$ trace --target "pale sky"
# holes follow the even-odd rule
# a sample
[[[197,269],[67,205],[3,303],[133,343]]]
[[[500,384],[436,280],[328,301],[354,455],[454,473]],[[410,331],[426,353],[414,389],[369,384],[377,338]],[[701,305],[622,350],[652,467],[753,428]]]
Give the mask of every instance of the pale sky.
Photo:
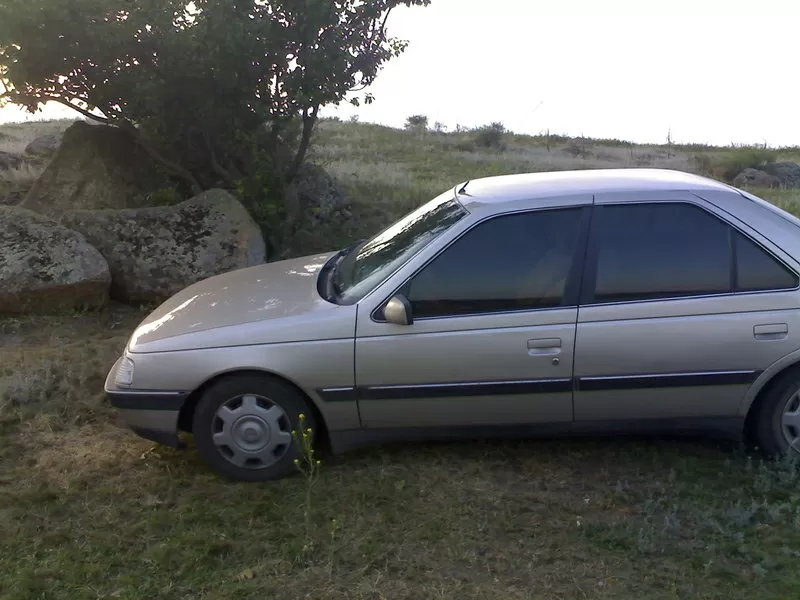
[[[398,8],[390,19],[390,34],[410,41],[407,52],[388,64],[370,90],[377,98],[371,106],[329,108],[322,113],[346,118],[357,113],[361,121],[401,126],[409,114],[423,114],[454,129],[457,124],[472,127],[499,120],[518,133],[538,133],[548,129],[553,133],[617,138],[643,142],[664,142],[671,127],[673,140],[680,142],[735,143],[767,143],[772,146],[800,145],[800,80],[797,69],[800,3],[795,0],[522,0],[434,0],[429,8]],[[21,113],[9,108],[0,110],[0,121],[19,120]],[[66,109],[55,108],[44,113],[48,116],[63,115]]]

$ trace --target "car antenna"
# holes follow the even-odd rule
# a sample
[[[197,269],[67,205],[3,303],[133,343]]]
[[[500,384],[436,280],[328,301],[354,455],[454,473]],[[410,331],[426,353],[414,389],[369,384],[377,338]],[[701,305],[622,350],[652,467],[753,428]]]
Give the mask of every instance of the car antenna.
[[[469,196],[471,195],[465,192],[466,188],[470,182],[468,179],[458,191],[458,195],[465,195]]]

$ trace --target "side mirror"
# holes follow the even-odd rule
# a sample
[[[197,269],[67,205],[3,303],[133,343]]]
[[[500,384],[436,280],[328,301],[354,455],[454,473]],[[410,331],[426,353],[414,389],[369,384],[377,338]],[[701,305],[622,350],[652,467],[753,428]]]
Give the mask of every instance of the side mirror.
[[[409,325],[413,324],[413,316],[410,302],[405,296],[398,294],[389,300],[384,309],[384,316],[387,322],[398,325]]]

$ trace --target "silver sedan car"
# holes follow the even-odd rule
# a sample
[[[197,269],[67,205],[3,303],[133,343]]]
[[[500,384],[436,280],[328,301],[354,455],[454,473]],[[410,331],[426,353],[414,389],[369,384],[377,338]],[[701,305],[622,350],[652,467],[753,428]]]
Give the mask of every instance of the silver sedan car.
[[[385,441],[612,432],[715,434],[751,442],[772,456],[800,449],[800,220],[755,196],[707,178],[669,170],[627,169],[528,174],[477,179],[455,186],[371,238],[340,251],[266,264],[221,275],[193,284],[164,303],[141,323],[107,377],[106,394],[132,430],[146,438],[179,448],[179,431],[193,432],[197,451],[216,473],[233,479],[255,481],[279,478],[293,472],[300,449],[293,436],[303,415],[316,440],[334,453]]]

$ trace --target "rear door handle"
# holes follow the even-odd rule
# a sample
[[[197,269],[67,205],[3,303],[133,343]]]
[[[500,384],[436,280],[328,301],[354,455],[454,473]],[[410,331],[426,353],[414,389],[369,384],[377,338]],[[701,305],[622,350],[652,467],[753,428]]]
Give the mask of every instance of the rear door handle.
[[[784,323],[776,323],[774,324],[762,324],[754,326],[753,332],[755,339],[762,340],[778,340],[785,339],[788,335],[788,324]]]
[[[541,338],[537,339],[532,339],[527,341],[528,354],[532,356],[539,355],[550,355],[559,354],[561,350],[562,342],[561,338]]]

